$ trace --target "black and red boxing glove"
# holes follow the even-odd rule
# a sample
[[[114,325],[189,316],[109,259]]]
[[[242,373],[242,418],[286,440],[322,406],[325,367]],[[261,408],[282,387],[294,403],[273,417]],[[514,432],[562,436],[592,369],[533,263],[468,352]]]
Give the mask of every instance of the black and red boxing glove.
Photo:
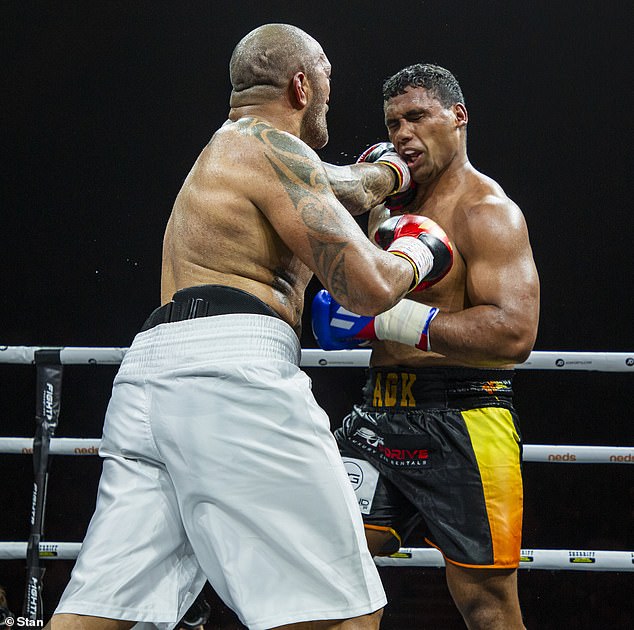
[[[391,215],[400,214],[404,212],[406,206],[413,201],[416,195],[417,185],[412,179],[409,188],[402,192],[393,194],[387,197],[384,202],[385,207],[390,210]]]
[[[411,263],[414,270],[414,281],[411,291],[418,291],[428,288],[441,280],[449,271],[453,263],[453,250],[446,233],[436,222],[424,216],[412,214],[405,214],[398,216],[393,216],[380,224],[374,236],[375,241],[381,248],[406,259]]]
[[[410,193],[412,184],[411,175],[406,163],[395,150],[393,144],[388,142],[382,142],[371,146],[362,153],[357,160],[357,163],[381,163],[390,167],[394,173],[395,177],[395,186],[386,200],[386,206],[391,198],[398,195],[404,195]]]

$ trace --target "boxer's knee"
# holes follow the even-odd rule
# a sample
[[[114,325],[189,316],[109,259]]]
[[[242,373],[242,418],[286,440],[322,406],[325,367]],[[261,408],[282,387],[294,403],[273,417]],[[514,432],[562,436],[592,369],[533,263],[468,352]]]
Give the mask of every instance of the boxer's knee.
[[[448,587],[456,605],[463,617],[467,626],[471,630],[520,630],[524,628],[519,602],[517,587],[517,572],[513,569],[472,569],[457,566],[447,562],[446,567],[446,575]]]

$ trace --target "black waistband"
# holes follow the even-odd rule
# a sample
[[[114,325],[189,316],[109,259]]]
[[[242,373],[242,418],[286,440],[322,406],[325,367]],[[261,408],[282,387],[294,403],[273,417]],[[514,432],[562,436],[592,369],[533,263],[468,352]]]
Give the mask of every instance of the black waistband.
[[[470,406],[477,403],[507,406],[512,404],[512,381],[515,371],[511,369],[485,369],[456,367],[412,368],[400,366],[370,368],[367,382],[364,388],[364,404],[375,408],[396,407],[457,407]]]
[[[263,301],[248,292],[235,288],[222,285],[200,285],[183,289],[174,294],[172,301],[154,310],[142,326],[141,332],[146,331],[160,324],[210,316],[239,313],[255,314],[279,317],[277,313]]]

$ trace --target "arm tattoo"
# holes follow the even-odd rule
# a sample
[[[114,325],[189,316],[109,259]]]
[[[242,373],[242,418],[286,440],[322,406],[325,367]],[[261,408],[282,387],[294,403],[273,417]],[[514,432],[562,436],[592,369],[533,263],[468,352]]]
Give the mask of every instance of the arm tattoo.
[[[345,256],[342,250],[346,247],[346,242],[333,243],[324,241],[309,235],[308,238],[316,265],[320,270],[324,277],[329,279],[331,293],[336,296],[349,294],[345,271]]]
[[[394,188],[394,175],[388,167],[367,164],[359,165],[336,166],[324,163],[324,168],[333,191],[341,203],[353,214],[360,214],[382,203]]]
[[[375,172],[370,173],[365,170],[361,176],[361,183],[366,193],[369,197],[369,201],[365,206],[370,208],[382,203],[387,195],[394,189],[394,174],[386,167],[379,167],[381,174],[379,177]]]
[[[297,209],[304,224],[309,230],[308,238],[314,262],[322,277],[327,280],[332,292],[340,295],[348,293],[344,268],[345,264],[344,250],[348,241],[342,241],[337,230],[338,222],[336,209],[325,200],[319,193],[329,191],[328,181],[320,164],[316,165],[315,160],[297,140],[259,121],[254,121],[250,126],[250,130],[256,138],[266,145],[269,150],[265,155],[292,202]]]

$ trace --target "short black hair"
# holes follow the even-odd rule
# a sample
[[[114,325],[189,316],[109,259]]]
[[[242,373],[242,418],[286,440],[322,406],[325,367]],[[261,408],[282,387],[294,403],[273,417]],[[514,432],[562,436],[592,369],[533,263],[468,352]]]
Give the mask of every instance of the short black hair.
[[[458,81],[450,71],[440,66],[432,64],[415,64],[404,68],[386,80],[383,85],[383,96],[384,102],[400,94],[404,93],[408,88],[421,87],[429,91],[446,109],[457,103],[464,103],[464,98]]]

